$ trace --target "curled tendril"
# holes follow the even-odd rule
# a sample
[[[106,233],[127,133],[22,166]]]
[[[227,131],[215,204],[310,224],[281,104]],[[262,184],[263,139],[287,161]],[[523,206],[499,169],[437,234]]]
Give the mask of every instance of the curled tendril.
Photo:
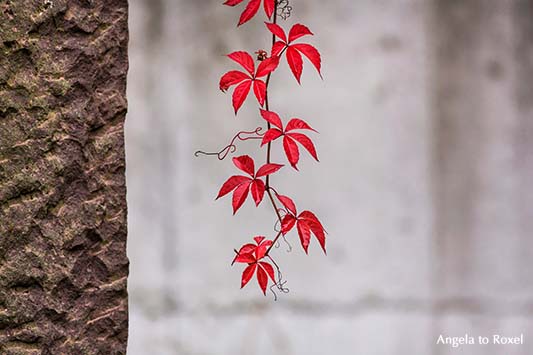
[[[278,16],[284,20],[287,20],[291,15],[293,9],[290,5],[289,0],[278,0],[277,16]]]
[[[279,219],[278,221],[277,219],[274,226],[274,231],[278,233],[281,232],[280,223]]]
[[[281,236],[283,240],[287,246],[287,253],[290,253],[292,250],[292,246],[288,241],[285,236],[286,235],[281,234]],[[278,233],[281,233],[281,223],[279,219],[277,219],[275,224],[274,227],[274,231]],[[277,243],[273,246],[277,249],[280,248],[281,244],[279,238],[276,242]],[[281,208],[277,209],[286,213],[288,213],[285,209]]]
[[[270,287],[270,291],[273,293],[274,297],[274,301],[277,301],[278,298],[276,293],[274,289],[276,288],[279,292],[286,294],[290,292],[289,288],[288,288],[284,285],[288,282],[283,280],[283,276],[279,267],[275,261],[269,256],[268,257],[274,265],[277,271],[278,277],[278,282],[274,284]]]
[[[282,238],[287,246],[287,251],[286,249],[287,253],[293,252],[292,251],[292,246],[288,241],[285,236],[285,235],[282,234]]]
[[[194,153],[195,157],[199,157],[200,155],[209,156],[217,156],[219,160],[224,160],[228,154],[234,153],[237,149],[235,144],[236,140],[245,141],[255,139],[262,139],[263,135],[261,132],[263,128],[258,126],[254,131],[241,131],[234,136],[230,143],[218,152],[206,152],[199,150]],[[244,135],[250,135],[248,136],[242,136]]]

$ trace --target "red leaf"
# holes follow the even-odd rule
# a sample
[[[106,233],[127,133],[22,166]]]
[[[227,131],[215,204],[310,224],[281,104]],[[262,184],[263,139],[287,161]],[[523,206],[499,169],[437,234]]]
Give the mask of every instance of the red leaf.
[[[255,252],[256,254],[256,258],[257,260],[261,260],[265,255],[268,249],[272,244],[272,241],[268,240],[269,241],[266,241],[257,247]]]
[[[293,201],[293,200],[286,196],[281,195],[277,195],[278,200],[282,203],[285,208],[294,215],[296,215],[296,207]]]
[[[243,271],[241,283],[241,289],[248,283],[253,276],[254,273],[257,267],[257,264],[255,263],[246,267],[244,271]]]
[[[224,2],[224,5],[231,6],[235,6],[239,4],[243,1],[245,0],[226,0],[228,1]]]
[[[322,78],[321,69],[321,58],[320,54],[316,48],[311,45],[307,44],[295,44],[290,47],[292,47],[300,52],[306,56],[316,68],[321,78]]]
[[[273,129],[268,130],[263,137],[263,139],[261,145],[262,146],[280,137],[283,133],[279,130],[275,128],[271,128]]]
[[[272,174],[276,172],[284,166],[285,165],[275,164],[265,164],[257,171],[256,176],[257,177],[261,177]]]
[[[238,85],[235,89],[233,93],[233,105],[235,113],[236,114],[246,99],[249,93],[252,84],[252,80],[247,80]]]
[[[257,275],[258,283],[261,289],[266,296],[266,290],[268,282],[268,276],[265,270],[261,267],[257,267]]]
[[[289,162],[294,169],[298,170],[296,166],[299,160],[299,150],[297,145],[290,137],[286,136],[285,136],[283,140],[283,144],[284,150],[289,161]]]
[[[270,123],[281,130],[283,129],[282,121],[277,113],[260,109],[261,116],[268,122]]]
[[[230,71],[223,75],[220,80],[219,87],[224,93],[228,88],[250,78],[248,75],[240,71]]]
[[[251,253],[255,250],[256,246],[256,245],[249,243],[242,246],[238,253],[240,254],[247,253]]]
[[[269,74],[276,69],[279,64],[279,57],[276,56],[265,59],[259,65],[257,69],[256,76],[254,77],[259,78],[260,78]]]
[[[256,258],[250,253],[246,253],[248,254],[240,254],[235,258],[234,262],[243,263],[252,263],[256,261]]]
[[[259,205],[263,198],[265,191],[265,185],[263,181],[259,179],[255,179],[250,185],[251,193],[257,207]]]
[[[265,240],[265,237],[260,236],[253,239],[256,240],[256,241],[258,245],[255,250],[256,260],[261,260],[265,255],[268,249],[272,244],[272,240]]]
[[[282,41],[278,41],[276,42],[275,42],[272,48],[272,52],[271,55],[274,56],[279,56],[280,54],[287,45],[283,42]]]
[[[290,43],[297,39],[306,35],[313,35],[313,33],[305,26],[301,24],[295,24],[291,29],[289,32],[289,43]]]
[[[294,226],[297,220],[295,217],[289,214],[287,214],[287,215],[283,217],[281,225],[282,233],[284,235],[288,233]]]
[[[270,277],[273,282],[276,283],[275,276],[274,268],[269,263],[265,262],[260,262],[259,264],[261,265]]]
[[[321,227],[323,229],[322,225],[318,218],[317,218],[315,214],[310,211],[306,210],[307,211],[303,211],[298,217],[300,219],[307,220],[309,224],[310,223],[314,223]]]
[[[244,156],[235,157],[232,159],[235,166],[239,169],[253,177],[255,172],[254,161],[251,157],[247,155],[242,155]]]
[[[303,69],[303,60],[301,54],[291,46],[290,45],[287,49],[286,54],[287,61],[291,70],[293,73],[298,82],[299,84],[300,82],[301,76]]]
[[[301,243],[303,248],[307,255],[310,241],[310,229],[307,223],[303,222],[299,220],[297,224],[297,228]]]
[[[232,263],[232,265],[236,262],[240,255],[244,255],[248,254],[254,256],[254,252],[256,248],[257,247],[253,244],[248,243],[248,244],[243,245],[237,253]],[[240,261],[238,262],[242,262],[244,261]]]
[[[254,240],[257,244],[258,245],[260,245],[266,238],[263,236],[257,236],[253,238]]]
[[[285,129],[286,132],[297,129],[304,129],[311,130],[318,133],[318,132],[311,127],[304,121],[300,119],[296,118],[292,118],[288,123]]]
[[[319,243],[325,254],[326,252],[326,241],[325,232],[323,227],[321,223],[316,216],[312,212],[308,211],[303,211],[298,218],[307,224],[319,242]]]
[[[252,179],[244,176],[232,176],[223,184],[216,198],[217,199],[224,196],[230,192],[243,183],[251,180]]]
[[[274,8],[276,4],[276,0],[265,0],[264,7],[265,5],[265,12],[268,18],[271,18],[273,13],[274,13]]]
[[[233,194],[232,204],[233,208],[233,214],[235,214],[245,201],[248,195],[249,191],[250,184],[241,184],[240,186],[236,188]]]
[[[265,23],[270,32],[279,38],[284,42],[286,43],[287,42],[287,38],[285,33],[283,29],[278,25],[273,23]]]
[[[239,26],[245,23],[251,19],[258,12],[261,2],[261,0],[251,0],[248,4],[245,9],[241,15],[238,25]]]
[[[249,53],[242,51],[237,51],[227,55],[229,58],[233,60],[239,64],[244,68],[253,76],[255,71],[255,66],[254,61],[252,57]]]
[[[306,135],[299,133],[289,133],[286,135],[297,141],[312,155],[314,159],[318,161],[316,150],[313,143],[312,142]]]
[[[258,79],[253,81],[254,83],[253,90],[254,88],[254,93],[260,105],[260,106],[264,106],[265,100],[266,100],[267,88],[265,83],[261,80]]]

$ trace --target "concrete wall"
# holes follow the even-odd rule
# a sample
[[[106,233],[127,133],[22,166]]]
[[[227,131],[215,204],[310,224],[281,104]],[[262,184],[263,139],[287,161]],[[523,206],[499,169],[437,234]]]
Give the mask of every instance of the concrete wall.
[[[129,102],[127,129],[131,327],[129,354],[290,355],[414,354],[529,355],[533,345],[533,240],[533,24],[533,0],[340,0],[336,1],[292,0],[294,14],[283,26],[302,21],[318,34],[312,39],[323,54],[325,81],[321,81],[309,64],[304,68],[303,85],[298,87],[285,65],[272,78],[271,108],[286,116],[301,116],[321,132],[316,138],[320,164],[304,156],[299,174],[287,169],[273,179],[282,191],[290,190],[299,204],[318,212],[329,233],[328,257],[324,257],[315,243],[307,258],[292,235],[293,252],[287,253],[283,244],[276,253],[291,292],[276,302],[261,295],[255,284],[239,290],[241,267],[229,267],[234,249],[257,234],[269,234],[274,220],[266,204],[258,209],[247,207],[232,218],[229,199],[213,202],[222,181],[234,172],[231,162],[192,156],[196,149],[218,150],[240,129],[253,129],[261,123],[250,100],[235,119],[228,96],[218,91],[218,78],[233,65],[222,55],[234,50],[255,50],[268,47],[269,39],[260,17],[239,29],[234,27],[241,11],[220,5],[222,1],[131,0]],[[525,346],[467,346],[457,349],[435,344],[438,335],[459,336],[467,332],[473,335],[525,334]],[[239,145],[239,153],[259,156],[253,142]]]

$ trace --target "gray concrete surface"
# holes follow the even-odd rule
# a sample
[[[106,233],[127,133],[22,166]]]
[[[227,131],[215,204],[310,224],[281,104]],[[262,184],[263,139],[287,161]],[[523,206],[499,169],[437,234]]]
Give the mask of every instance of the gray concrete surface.
[[[323,82],[307,64],[300,88],[284,65],[272,78],[271,106],[283,116],[301,116],[322,133],[315,138],[321,163],[304,157],[299,174],[287,169],[272,179],[282,192],[290,189],[298,204],[316,211],[329,231],[328,256],[324,257],[314,243],[307,258],[292,235],[294,251],[286,253],[283,245],[276,253],[291,292],[276,302],[261,295],[255,285],[239,290],[240,267],[229,267],[234,249],[254,235],[270,233],[274,221],[267,206],[245,208],[232,218],[229,199],[213,202],[221,183],[234,171],[230,161],[192,157],[196,149],[214,150],[225,145],[237,130],[254,128],[261,124],[251,100],[235,119],[228,94],[218,91],[218,77],[233,66],[223,55],[234,50],[252,51],[268,47],[269,39],[259,17],[238,30],[235,25],[241,11],[222,6],[220,1],[131,0],[131,30],[127,133],[130,282],[130,355],[218,354],[359,355],[465,354],[474,355],[529,355],[533,348],[533,277],[531,272],[533,251],[533,85],[533,2],[524,0],[340,0],[336,1],[292,0],[294,14],[283,26],[303,21],[317,34],[312,40],[323,54]],[[521,346],[466,346],[456,349],[436,343],[437,337],[465,335],[524,334],[527,343]],[[239,152],[260,157],[252,142],[241,143]]]

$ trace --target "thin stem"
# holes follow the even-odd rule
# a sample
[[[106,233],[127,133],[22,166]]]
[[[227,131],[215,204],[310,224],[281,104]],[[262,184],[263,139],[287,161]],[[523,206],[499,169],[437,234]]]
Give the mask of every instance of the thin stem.
[[[271,176],[267,175],[266,180],[266,190],[267,192],[273,207],[280,222],[281,225],[282,219],[278,206],[277,206],[270,189],[270,177]],[[269,73],[266,80],[266,84],[265,107],[268,112],[269,110],[268,89],[272,73]],[[271,141],[267,145],[267,150],[266,163],[269,164],[271,160]],[[281,230],[274,239],[272,245],[268,249],[265,255],[268,256],[270,251],[281,235]],[[273,23],[275,24],[277,23],[277,19],[278,1],[276,0],[275,5],[273,16],[274,16]],[[276,37],[273,33],[272,38],[272,46],[274,46]],[[270,122],[267,122],[267,130],[271,128]]]

